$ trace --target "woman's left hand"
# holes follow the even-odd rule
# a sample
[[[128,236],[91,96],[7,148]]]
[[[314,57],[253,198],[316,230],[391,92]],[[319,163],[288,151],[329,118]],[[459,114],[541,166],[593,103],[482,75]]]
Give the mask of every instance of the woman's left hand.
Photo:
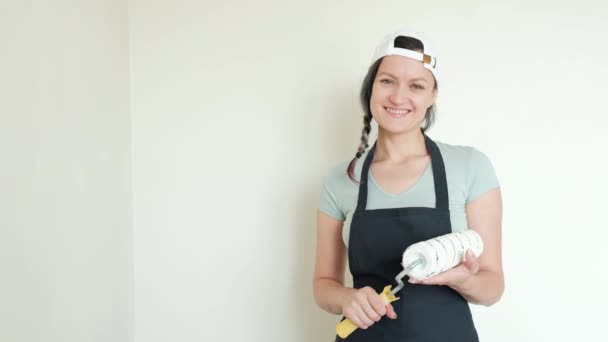
[[[438,285],[457,286],[476,274],[479,270],[479,264],[477,259],[471,250],[467,250],[464,260],[460,265],[441,273],[421,281],[415,279],[410,277],[408,282],[413,284],[432,285]]]

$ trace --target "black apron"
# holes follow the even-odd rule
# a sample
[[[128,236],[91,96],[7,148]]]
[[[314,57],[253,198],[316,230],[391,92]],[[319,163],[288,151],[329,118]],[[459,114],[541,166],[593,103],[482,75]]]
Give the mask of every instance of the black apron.
[[[409,207],[367,210],[367,188],[369,168],[374,155],[376,144],[372,146],[364,162],[361,175],[357,207],[351,222],[348,253],[350,269],[353,277],[354,289],[369,286],[379,293],[387,285],[392,284],[394,289],[397,284],[394,278],[403,268],[401,264],[403,253],[407,247],[415,243],[452,232],[450,218],[446,172],[441,154],[436,144],[423,133],[426,147],[431,159],[436,201],[436,208],[420,207]],[[336,341],[363,342],[473,342],[479,340],[472,318],[468,303],[459,293],[447,286],[409,284],[406,276],[404,288],[395,295],[401,298],[392,304],[398,317],[395,321],[385,316],[366,330],[358,329],[345,339],[336,336]]]

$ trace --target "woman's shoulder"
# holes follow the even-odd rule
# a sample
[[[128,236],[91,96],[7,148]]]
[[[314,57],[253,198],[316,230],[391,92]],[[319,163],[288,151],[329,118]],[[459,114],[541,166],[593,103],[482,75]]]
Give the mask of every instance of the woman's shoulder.
[[[345,220],[348,211],[352,209],[352,203],[356,203],[356,198],[358,191],[358,184],[351,179],[348,174],[348,167],[352,159],[347,159],[335,163],[329,167],[324,176],[319,205],[321,210],[329,215],[341,220]],[[355,179],[359,180],[360,168],[356,166],[361,159],[360,157],[355,165]]]
[[[437,140],[433,140],[437,145],[442,153],[448,153],[449,155],[466,156],[470,154],[473,150],[477,150],[474,146],[451,143],[448,143],[443,141]]]
[[[325,172],[324,179],[324,185],[329,188],[333,189],[337,193],[341,193],[346,196],[349,196],[353,195],[354,191],[358,191],[362,170],[363,164],[369,152],[369,148],[363,152],[361,156],[355,160],[352,172],[353,179],[349,176],[348,171],[349,165],[355,156],[347,159],[346,158],[333,163]]]
[[[436,143],[441,153],[443,158],[447,163],[458,164],[465,166],[469,165],[476,162],[484,159],[489,161],[489,157],[483,152],[478,148],[470,145],[454,144],[435,140],[435,144]]]
[[[326,184],[331,184],[340,187],[348,186],[351,183],[355,184],[350,178],[348,174],[348,168],[353,158],[349,159],[345,159],[335,162],[326,170],[324,178]],[[354,178],[358,181],[360,176],[361,170],[361,164],[365,157],[365,154],[355,161],[355,165],[353,171]]]
[[[445,164],[448,171],[448,177],[455,181],[461,182],[467,190],[467,202],[473,200],[481,194],[500,185],[493,164],[487,154],[474,146],[450,144],[436,141],[436,143],[441,152]]]

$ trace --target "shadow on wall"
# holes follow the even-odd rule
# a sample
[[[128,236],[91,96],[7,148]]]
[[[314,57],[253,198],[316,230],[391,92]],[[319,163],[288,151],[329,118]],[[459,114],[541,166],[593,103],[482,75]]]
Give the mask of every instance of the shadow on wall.
[[[318,200],[322,183],[322,178],[311,177],[309,182],[300,184],[300,189],[295,189],[297,198],[295,200],[297,211],[293,221],[297,239],[294,245],[297,249],[295,264],[296,274],[293,301],[289,304],[296,309],[293,317],[296,321],[296,338],[291,341],[334,341],[335,335],[335,326],[340,320],[342,316],[327,313],[316,304],[313,294],[312,280],[315,261],[316,227],[316,214],[318,207]],[[318,160],[317,166],[322,170],[312,169],[311,164],[300,166],[315,174],[325,175],[330,167],[353,156],[359,143],[359,137],[362,127],[362,121],[363,113],[358,106],[357,89],[345,89],[341,95],[327,94],[328,98],[326,102],[328,109],[323,109],[322,121],[316,123],[320,129],[314,130],[317,137],[296,136],[292,146],[298,150],[305,150],[307,147],[310,154],[306,160]],[[350,272],[346,271],[346,278],[347,286],[352,286],[352,280]],[[309,146],[312,138],[319,143],[316,149]]]

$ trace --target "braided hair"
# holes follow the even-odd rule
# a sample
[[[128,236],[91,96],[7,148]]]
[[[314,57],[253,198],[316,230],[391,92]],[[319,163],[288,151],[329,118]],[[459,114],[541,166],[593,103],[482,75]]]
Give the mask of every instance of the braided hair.
[[[347,173],[350,179],[356,183],[360,183],[355,179],[354,170],[356,162],[363,154],[369,146],[368,140],[371,129],[371,123],[372,115],[370,105],[373,84],[381,62],[384,58],[381,58],[371,65],[364,79],[360,93],[360,99],[362,107],[364,111],[363,122],[363,127],[359,146],[354,158],[350,162],[347,169]],[[415,38],[402,36],[398,36],[395,40],[395,46],[406,49],[424,51],[424,46],[422,42]],[[435,104],[427,109],[424,122],[421,128],[423,133],[431,127],[435,120],[436,113]],[[437,83],[435,79],[434,89],[437,90]]]

